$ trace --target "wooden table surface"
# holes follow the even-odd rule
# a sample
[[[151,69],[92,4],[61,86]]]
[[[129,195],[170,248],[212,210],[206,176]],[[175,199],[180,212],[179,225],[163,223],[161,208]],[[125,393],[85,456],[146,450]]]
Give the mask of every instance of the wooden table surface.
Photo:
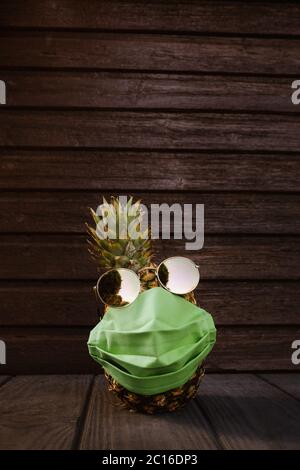
[[[183,410],[169,414],[149,416],[129,412],[116,406],[113,398],[107,390],[103,376],[81,375],[45,375],[6,377],[0,375],[0,449],[300,449],[300,374],[208,374],[200,386],[198,397]]]

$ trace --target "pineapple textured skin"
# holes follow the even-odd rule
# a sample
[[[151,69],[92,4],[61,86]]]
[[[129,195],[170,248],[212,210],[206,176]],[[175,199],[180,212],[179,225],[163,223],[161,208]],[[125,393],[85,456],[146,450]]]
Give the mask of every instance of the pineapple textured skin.
[[[148,414],[152,414],[175,411],[182,408],[192,399],[196,396],[200,383],[203,378],[205,373],[204,368],[200,366],[195,373],[183,386],[167,391],[167,392],[154,395],[140,395],[129,391],[121,385],[106,372],[105,375],[108,384],[108,388],[115,396],[119,404],[123,407],[132,411]]]
[[[157,266],[152,260],[152,251],[149,228],[145,237],[136,239],[124,238],[109,239],[109,231],[106,238],[100,238],[95,228],[87,225],[87,230],[90,237],[88,241],[90,254],[97,263],[100,270],[106,270],[114,268],[128,268],[139,274],[142,292],[160,285],[155,272]],[[194,375],[182,386],[160,394],[147,396],[134,393],[129,391],[105,372],[109,391],[113,393],[120,405],[132,411],[150,414],[175,411],[185,406],[197,393],[201,381],[205,373],[204,367],[200,365]],[[121,225],[129,226],[135,217],[142,217],[140,201],[134,202],[131,197],[127,204],[127,212],[120,208],[120,201],[112,196],[110,201],[111,207],[104,198],[103,203],[108,206],[107,218],[113,217],[113,209],[116,214],[116,233],[118,234]],[[181,296],[191,303],[197,304],[193,291]],[[94,211],[90,209],[96,228],[101,219]],[[136,216],[128,215],[133,207]],[[108,307],[104,307],[104,315]]]

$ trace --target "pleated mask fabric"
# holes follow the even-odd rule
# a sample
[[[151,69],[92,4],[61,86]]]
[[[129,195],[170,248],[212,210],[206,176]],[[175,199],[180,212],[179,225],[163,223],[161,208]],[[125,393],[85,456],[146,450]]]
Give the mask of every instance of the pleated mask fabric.
[[[115,380],[130,391],[144,395],[150,395],[164,392],[182,385],[191,378],[195,371],[212,349],[216,339],[216,329],[211,315],[204,310],[177,295],[171,293],[160,287],[155,287],[140,294],[136,300],[131,304],[122,308],[109,308],[103,318],[90,333],[88,344],[89,353]]]

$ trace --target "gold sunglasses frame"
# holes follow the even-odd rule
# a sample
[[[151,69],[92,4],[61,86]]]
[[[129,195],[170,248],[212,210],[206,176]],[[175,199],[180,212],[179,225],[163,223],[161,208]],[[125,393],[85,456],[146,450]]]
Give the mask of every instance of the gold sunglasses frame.
[[[152,267],[148,267],[142,268],[138,271],[138,275],[136,272],[128,268],[114,268],[110,269],[102,274],[98,279],[96,284],[93,289],[96,299],[97,305],[99,301],[104,305],[108,305],[100,296],[98,287],[100,282],[102,278],[110,272],[121,269],[124,270],[129,271],[134,274],[137,278],[141,287],[141,283],[140,279],[139,274],[146,270],[150,271],[154,271],[157,279],[162,288],[163,288],[169,292],[173,293],[175,295],[183,295],[187,294],[191,292],[196,288],[199,283],[200,279],[200,272],[199,274],[199,278],[197,283],[192,289],[187,292],[181,293],[180,294],[172,292],[169,288],[164,285],[159,276],[159,270],[162,264],[171,259],[178,258],[183,258],[189,261],[193,266],[199,270],[200,266],[193,262],[190,258],[177,256],[175,256],[164,259],[156,268]],[[117,306],[113,308],[124,308],[129,305],[133,303],[136,299],[135,300],[126,305],[122,306]]]

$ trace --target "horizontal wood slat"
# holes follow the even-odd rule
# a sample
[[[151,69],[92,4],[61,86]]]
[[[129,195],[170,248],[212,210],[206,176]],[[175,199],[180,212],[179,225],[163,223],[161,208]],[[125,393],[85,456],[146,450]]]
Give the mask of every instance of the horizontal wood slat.
[[[2,147],[96,147],[168,149],[237,150],[276,151],[299,151],[300,141],[299,127],[300,117],[293,115],[261,115],[209,113],[168,113],[113,111],[49,111],[33,110],[29,111],[19,110],[9,110],[1,108],[0,119],[0,143]]]
[[[1,34],[2,49],[0,59],[0,67],[57,68],[64,68],[132,70],[196,72],[259,74],[295,74],[299,72],[299,57],[300,44],[298,40],[292,39],[259,39],[235,37],[202,37],[196,36],[144,34],[88,33],[42,32],[15,32]]]
[[[292,80],[288,78],[246,77],[203,75],[205,76],[187,75],[126,73],[66,72],[43,72],[39,71],[25,72],[9,72],[3,71],[0,78],[5,81],[7,89],[7,105],[11,107],[17,106],[36,107],[129,108],[150,108],[196,109],[207,110],[216,109],[229,111],[236,110],[248,111],[299,112],[300,108],[292,103],[291,96],[293,91],[291,87]]]
[[[149,417],[140,413],[130,413],[126,410],[112,405],[112,396],[107,389],[104,377],[97,377],[88,407],[87,414],[82,433],[80,445],[80,450],[97,449],[142,449],[146,450],[153,449],[189,449],[193,448],[214,449],[218,448],[213,432],[204,415],[194,400],[179,413],[166,413]]]
[[[200,264],[202,279],[210,279],[242,280],[253,279],[287,279],[296,280],[300,279],[300,266],[299,262],[300,248],[300,237],[221,236],[206,236],[204,249],[197,251],[186,251],[182,240],[159,240],[155,245],[156,260],[163,260],[170,256],[185,255],[193,259]],[[71,279],[93,279],[97,278],[96,264],[91,261],[87,249],[86,237],[79,235],[68,236],[60,235],[37,235],[2,235],[0,239],[1,279]]]
[[[217,448],[237,450],[264,449],[299,449],[299,404],[290,397],[251,374],[207,374],[201,383],[197,397],[179,413],[168,413],[148,418],[140,414],[126,412],[119,407],[111,406],[110,395],[106,392],[104,378],[97,378],[90,401],[81,441],[80,449],[163,449],[211,449],[217,442]],[[297,379],[296,374],[279,374],[287,384]],[[103,426],[108,430],[103,433]],[[104,423],[111,423],[107,427]],[[214,433],[213,439],[211,429]]]
[[[172,152],[162,153],[145,151],[137,152],[75,150],[24,150],[0,149],[0,189],[94,189],[98,191],[113,190],[123,192],[152,190],[189,191],[298,191],[300,186],[300,154],[232,154]]]
[[[6,383],[8,381],[9,377],[7,376],[2,376],[1,374],[0,379],[0,387]]]
[[[192,204],[194,208],[196,204],[204,204],[205,220],[205,233],[254,233],[258,234],[271,233],[300,234],[300,195],[296,194],[230,194],[160,193],[134,193],[135,199],[142,199],[149,209],[149,223],[150,221],[150,204],[181,204],[183,214],[185,204]],[[0,233],[11,232],[24,233],[28,232],[63,233],[85,233],[86,229],[84,224],[85,220],[93,223],[87,207],[97,208],[102,202],[102,195],[98,192],[23,192],[19,193],[0,193]],[[178,223],[174,225],[172,221],[171,230],[181,231]],[[104,194],[108,199],[110,194]]]
[[[295,399],[300,400],[300,376],[297,374],[261,374],[260,377],[265,381],[295,398]]]
[[[1,366],[1,373],[8,374],[28,373],[33,374],[46,372],[55,374],[66,373],[98,373],[102,370],[99,365],[88,356],[87,343],[90,328],[8,328],[2,327],[1,332],[1,338],[6,342],[9,358],[6,365]],[[213,351],[207,360],[207,369],[212,370],[273,370],[294,369],[291,360],[291,342],[300,335],[300,327],[281,327],[280,329],[272,327],[248,327],[219,327],[217,343]]]
[[[277,370],[288,369],[295,370],[295,366],[291,363],[291,344],[294,339],[299,337],[300,331],[299,327],[253,327],[253,330],[249,326],[245,327],[229,328],[223,327],[218,328],[218,335],[215,349],[209,357],[207,361],[209,367],[216,370],[228,369],[237,370]]]
[[[217,33],[300,35],[300,9],[298,3],[289,1],[281,2],[258,1],[258,2],[232,1],[221,2],[216,0],[194,1],[155,0],[144,2],[132,0],[121,1],[111,0],[90,0],[83,5],[80,1],[60,0],[59,7],[50,0],[28,1],[24,10],[22,0],[2,0],[0,7],[0,25],[5,27],[38,28],[68,28],[140,30],[157,31],[155,30],[167,31],[204,32]]]
[[[65,450],[71,448],[76,437],[78,422],[82,414],[90,385],[92,380],[92,376],[83,375],[73,376],[50,376],[38,376],[17,377],[12,379],[0,392],[0,412],[1,416],[0,431],[1,436],[0,445],[0,450]]]
[[[0,327],[7,326],[93,326],[98,320],[97,308],[92,290],[93,282],[57,282],[53,281],[39,282],[24,282],[20,281],[6,282],[1,281],[0,286]],[[300,299],[299,282],[252,281],[248,282],[239,281],[213,282],[201,280],[196,293],[198,304],[212,314],[217,325],[256,325],[260,324],[273,325],[300,325],[299,309]]]
[[[88,356],[86,345],[89,330],[97,320],[96,307],[91,288],[98,274],[87,252],[84,221],[89,219],[87,206],[96,207],[102,194],[133,194],[147,203],[196,203],[205,205],[205,245],[201,251],[185,251],[183,242],[161,239],[154,244],[157,261],[173,255],[187,255],[200,264],[201,280],[197,295],[201,305],[213,314],[218,326],[218,343],[208,362],[209,370],[294,370],[291,360],[291,342],[299,337],[300,225],[300,159],[299,108],[291,103],[292,81],[299,77],[300,31],[300,6],[297,2],[190,0],[151,0],[147,2],[132,0],[70,1],[28,0],[25,10],[22,0],[3,0],[0,5],[0,79],[7,83],[7,105],[0,108],[0,338],[7,341],[7,366],[1,366],[1,373],[97,373],[101,370]],[[78,438],[76,410],[53,441],[57,448],[72,447]],[[234,439],[228,440],[216,435],[216,445],[232,448]],[[46,449],[52,433],[51,423],[39,446]],[[29,428],[23,447],[39,445],[32,441]],[[46,408],[36,401],[36,409],[42,416]],[[33,418],[33,426],[43,430],[40,420]],[[15,425],[5,422],[10,437]],[[204,443],[214,447],[214,440]]]
[[[299,449],[299,425],[300,413],[299,404],[281,391],[252,375],[233,374],[211,375],[204,380],[199,389],[197,400],[214,429],[223,449],[240,450],[250,449],[255,450],[262,450]]]

